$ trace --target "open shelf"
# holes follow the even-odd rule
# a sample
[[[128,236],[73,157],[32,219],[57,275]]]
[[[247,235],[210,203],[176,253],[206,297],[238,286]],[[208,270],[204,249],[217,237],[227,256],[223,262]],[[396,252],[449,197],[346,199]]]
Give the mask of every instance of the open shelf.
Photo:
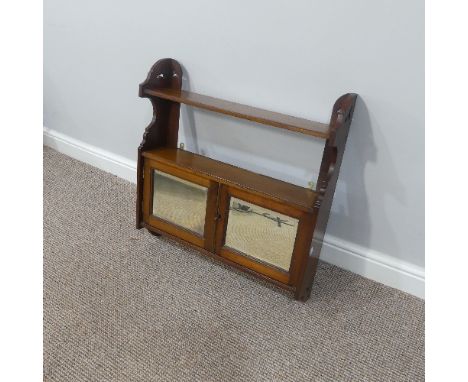
[[[276,179],[262,175],[231,165],[203,156],[179,149],[165,148],[153,149],[142,153],[143,157],[186,171],[207,177],[215,180],[222,184],[231,185],[243,189],[247,189],[288,203],[306,211],[311,211],[317,196],[317,193],[311,190]]]
[[[146,95],[176,102],[219,113],[243,119],[292,131],[319,138],[326,139],[329,137],[329,125],[321,123],[261,109],[203,95],[187,91],[172,89],[149,89],[145,88],[141,91]]]

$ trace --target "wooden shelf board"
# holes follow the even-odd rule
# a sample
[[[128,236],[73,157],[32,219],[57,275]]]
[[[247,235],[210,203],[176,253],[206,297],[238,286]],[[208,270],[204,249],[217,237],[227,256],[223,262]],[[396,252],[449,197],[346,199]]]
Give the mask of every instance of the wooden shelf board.
[[[319,138],[326,139],[329,137],[329,125],[304,119],[252,107],[203,95],[191,92],[171,89],[143,89],[143,94],[185,104],[199,108],[243,119],[292,131]]]
[[[231,185],[243,189],[247,189],[272,198],[286,202],[303,210],[311,211],[317,197],[317,193],[309,189],[288,183],[283,181],[259,174],[203,156],[179,149],[163,148],[143,152],[143,157],[196,174],[203,175],[216,181],[222,184]]]

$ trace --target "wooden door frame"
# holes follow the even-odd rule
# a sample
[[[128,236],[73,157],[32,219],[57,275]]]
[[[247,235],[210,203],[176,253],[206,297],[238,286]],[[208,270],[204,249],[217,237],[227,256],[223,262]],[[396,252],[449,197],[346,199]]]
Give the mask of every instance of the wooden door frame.
[[[159,230],[181,238],[201,248],[214,252],[215,233],[217,214],[217,206],[219,183],[208,178],[192,174],[171,166],[152,160],[145,158],[144,162],[143,189],[143,221],[147,224]],[[153,173],[156,170],[181,179],[207,188],[207,200],[205,213],[204,236],[164,219],[154,216],[151,212],[153,209],[153,202],[154,180]]]
[[[311,235],[309,231],[311,214],[284,203],[272,199],[267,197],[254,194],[248,191],[231,186],[221,184],[218,193],[218,211],[219,217],[216,224],[215,252],[220,256],[240,265],[251,269],[272,279],[288,285],[295,286],[301,277],[303,267],[308,255],[308,248],[305,248],[304,244]],[[274,266],[258,260],[246,254],[229,247],[225,246],[226,235],[229,213],[230,197],[234,197],[270,210],[298,219],[298,226],[292,254],[290,269],[286,271]]]

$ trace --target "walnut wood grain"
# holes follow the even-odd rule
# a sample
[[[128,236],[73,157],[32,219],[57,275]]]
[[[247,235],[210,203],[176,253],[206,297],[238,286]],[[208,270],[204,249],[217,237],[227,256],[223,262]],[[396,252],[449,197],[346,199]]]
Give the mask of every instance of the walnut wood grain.
[[[259,123],[300,133],[324,139],[329,138],[329,125],[304,119],[265,110],[224,100],[177,89],[152,89],[146,88],[142,91],[145,95],[181,103],[219,113]]]
[[[139,86],[139,93],[140,97],[149,98],[153,107],[153,116],[152,120],[145,130],[142,140],[138,149],[137,174],[136,224],[137,229],[142,228],[143,213],[142,211],[143,189],[143,159],[141,153],[145,150],[153,149],[160,146],[173,147],[177,147],[178,132],[179,124],[180,104],[159,98],[149,97],[143,93],[144,87],[159,88],[166,88],[180,89],[182,85],[182,70],[180,64],[175,60],[169,58],[165,58],[157,61],[151,69],[145,81]]]
[[[136,228],[145,227],[153,233],[162,234],[196,248],[202,253],[269,281],[285,289],[293,291],[296,299],[304,301],[309,298],[326,229],[341,164],[351,123],[357,95],[352,93],[345,94],[335,102],[329,125],[181,90],[182,84],[182,68],[176,60],[167,58],[158,61],[151,69],[146,80],[140,85],[139,96],[150,99],[153,107],[153,119],[146,129],[138,151]],[[316,192],[186,151],[177,149],[180,111],[181,103],[210,111],[308,135],[326,140],[322,160]],[[299,223],[289,272],[278,272],[273,268],[235,252],[224,246],[229,208],[229,196],[240,194],[244,199],[291,216],[297,216]],[[150,215],[153,191],[150,170],[155,166],[164,171],[187,180],[206,185],[209,189],[205,226],[205,238],[191,234],[186,230],[176,230],[172,224],[165,225]]]
[[[303,269],[303,273],[301,277],[298,281],[297,288],[295,292],[295,298],[304,301],[309,298],[315,275],[325,233],[330,213],[336,186],[345,150],[347,140],[357,98],[357,94],[349,93],[340,97],[335,103],[332,112],[330,123],[330,135],[325,144],[317,187],[318,196],[315,204],[316,211],[313,215],[315,218],[309,232],[313,232],[312,243],[312,251]],[[308,243],[310,246],[310,239]]]
[[[279,180],[262,175],[243,169],[206,157],[183,150],[167,148],[159,148],[153,150],[142,152],[143,157],[186,171],[200,175],[216,181],[222,184],[230,185],[269,197],[305,211],[312,211],[317,195],[314,191]]]

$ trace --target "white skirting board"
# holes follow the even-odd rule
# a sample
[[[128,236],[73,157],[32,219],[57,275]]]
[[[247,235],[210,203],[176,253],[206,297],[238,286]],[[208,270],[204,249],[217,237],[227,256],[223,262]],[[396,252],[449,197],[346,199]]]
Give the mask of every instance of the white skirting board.
[[[66,135],[54,130],[44,127],[43,138],[43,144],[71,157],[78,160],[86,163],[136,184],[136,162],[89,144]]]
[[[424,268],[412,264],[373,250],[361,247],[355,244],[326,234],[323,245],[320,259],[373,280],[398,289],[424,299],[425,281]],[[78,140],[53,130],[44,127],[43,140],[44,144],[64,154],[122,178],[136,184],[136,162]]]

